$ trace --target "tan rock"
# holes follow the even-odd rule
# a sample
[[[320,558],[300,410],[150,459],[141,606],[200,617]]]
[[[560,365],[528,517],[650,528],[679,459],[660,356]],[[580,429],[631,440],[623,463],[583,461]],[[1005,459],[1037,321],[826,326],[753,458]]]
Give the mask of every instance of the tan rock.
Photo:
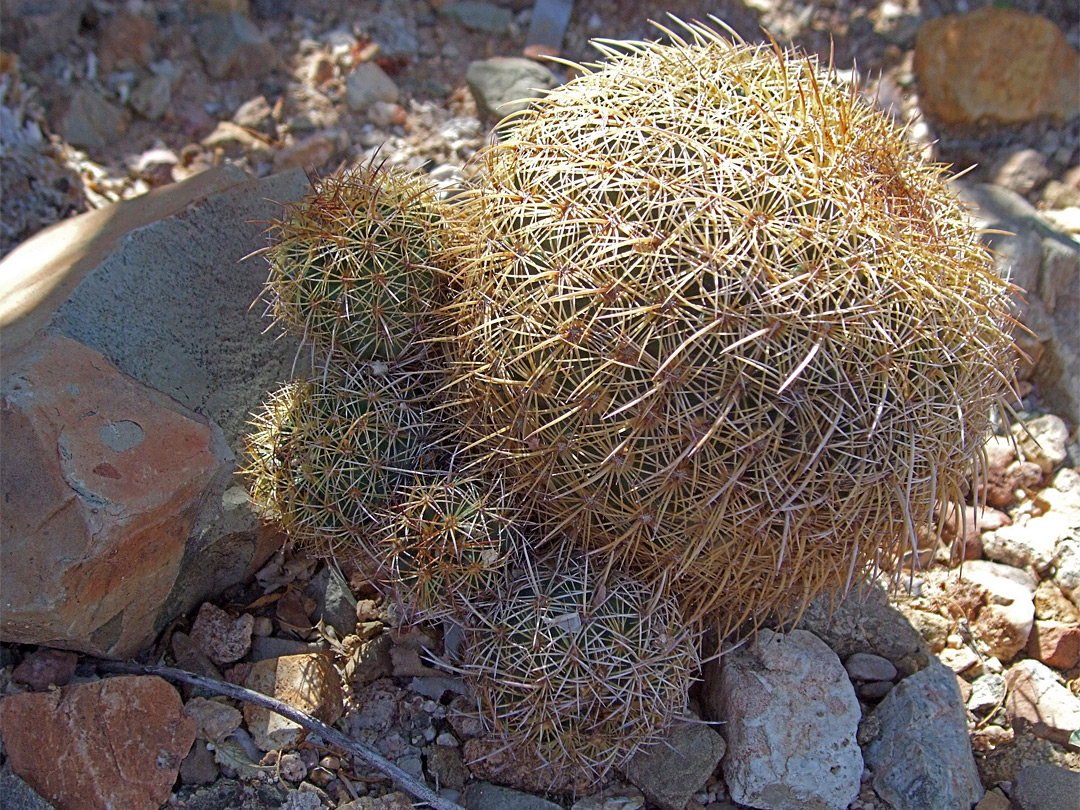
[[[1029,659],[1024,659],[1011,668],[1005,675],[1008,691],[1005,706],[1013,727],[1029,727],[1036,736],[1065,745],[1080,728],[1080,700],[1066,687],[1060,683],[1054,672],[1042,663]]]
[[[300,168],[310,171],[318,171],[331,159],[337,150],[337,140],[332,133],[319,132],[309,136],[275,153],[273,160],[274,171],[283,171],[295,168]]]
[[[156,636],[158,615],[176,580],[188,538],[208,493],[223,487],[233,459],[220,434],[206,420],[117,371],[99,353],[63,336],[45,336],[0,383],[0,441],[5,449],[0,464],[0,483],[5,497],[0,554],[0,635],[4,640],[68,648],[108,657],[127,657],[139,651]]]
[[[988,791],[976,805],[974,810],[1011,810],[1012,805],[1009,799],[996,789]]]
[[[1049,578],[1040,582],[1034,594],[1034,601],[1037,619],[1049,620],[1067,623],[1075,623],[1080,622],[1080,610],[1064,595],[1059,587]]]
[[[914,65],[923,111],[944,125],[963,127],[985,122],[1014,124],[1047,117],[1067,119],[1080,113],[1080,95],[1076,90],[1076,78],[1080,70],[1080,57],[1059,29],[1047,19],[1012,9],[985,7],[968,14],[943,16],[923,23],[916,36]]]
[[[321,654],[302,654],[262,660],[253,666],[245,685],[249,688],[280,700],[329,724],[336,722],[343,712],[343,699],[339,676],[328,658]],[[245,721],[259,748],[266,751],[283,748],[295,742],[303,731],[299,725],[266,709],[246,703],[243,711]]]
[[[195,722],[197,736],[205,741],[216,742],[223,739],[233,732],[240,724],[242,716],[240,711],[225,703],[200,697],[194,697],[185,703],[184,710]]]
[[[973,624],[976,635],[989,646],[990,653],[1002,661],[1008,661],[1026,646],[1033,622],[1035,609],[1033,599],[1036,584],[1033,577],[1025,571],[998,563],[978,560],[968,562],[961,572],[962,579],[974,583],[985,590],[987,603],[980,608]]]
[[[0,730],[13,771],[58,810],[155,810],[168,799],[182,761],[195,739],[195,723],[184,712],[180,698],[174,687],[157,677],[126,676],[69,686],[60,690],[11,696],[0,702]]]
[[[1053,621],[1035,621],[1026,649],[1027,654],[1047,665],[1062,670],[1067,670],[1077,665],[1080,660],[1080,625]]]

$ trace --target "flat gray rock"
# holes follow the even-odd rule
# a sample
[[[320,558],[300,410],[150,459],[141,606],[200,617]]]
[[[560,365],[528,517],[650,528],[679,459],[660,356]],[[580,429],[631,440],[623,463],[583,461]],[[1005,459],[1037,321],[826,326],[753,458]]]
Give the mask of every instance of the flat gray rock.
[[[1025,767],[1019,771],[1014,785],[1012,797],[1019,810],[1068,810],[1080,806],[1080,772],[1072,771],[1060,766],[1048,764],[1033,764]]]
[[[544,91],[556,87],[559,81],[550,70],[537,62],[523,57],[496,57],[471,63],[466,74],[466,81],[483,115],[490,119],[498,119],[526,108],[530,100],[542,96]]]
[[[563,810],[558,804],[533,795],[484,782],[474,782],[468,786],[462,798],[462,803],[466,810]]]

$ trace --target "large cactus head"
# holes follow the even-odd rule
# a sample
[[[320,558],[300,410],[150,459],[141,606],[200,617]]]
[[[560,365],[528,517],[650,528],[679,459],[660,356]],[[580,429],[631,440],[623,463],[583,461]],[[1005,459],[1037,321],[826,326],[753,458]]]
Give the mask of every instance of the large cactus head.
[[[367,364],[287,384],[270,396],[253,420],[247,443],[249,461],[246,470],[252,496],[267,518],[279,523],[295,543],[321,553],[371,552],[373,516],[387,508],[398,487],[410,481],[423,466],[433,428],[423,410],[426,403],[419,376]]]
[[[498,484],[476,479],[428,475],[403,492],[382,535],[381,553],[386,556],[399,599],[414,618],[431,619],[446,615],[464,615],[497,598],[506,581],[508,567],[527,551],[521,511],[509,502]]]
[[[556,530],[573,532],[580,543],[674,589],[690,615],[717,614],[729,628],[792,598],[799,604],[869,568],[895,560],[940,499],[958,499],[1010,375],[1009,296],[937,166],[927,165],[890,120],[807,58],[726,40],[695,24],[684,42],[605,45],[609,60],[547,95],[517,119],[484,155],[475,193],[463,204],[458,275],[457,399],[467,438],[486,466],[499,470]]]
[[[585,562],[564,559],[527,568],[513,580],[468,641],[463,670],[477,691],[481,717],[492,737],[505,743],[508,749],[544,763],[546,778],[555,786],[565,776],[585,775],[600,782],[612,767],[624,765],[639,748],[662,739],[675,721],[687,714],[688,691],[699,666],[694,636],[680,617],[677,605],[636,580],[616,574],[603,577]]]
[[[271,247],[266,251],[271,266],[265,289],[272,314],[293,331],[325,352],[340,353],[355,361],[402,361],[421,354],[432,322],[431,311],[440,301],[441,290],[431,256],[438,250],[441,209],[430,186],[416,175],[374,163],[374,157],[370,163],[317,181],[312,191],[271,226]]]

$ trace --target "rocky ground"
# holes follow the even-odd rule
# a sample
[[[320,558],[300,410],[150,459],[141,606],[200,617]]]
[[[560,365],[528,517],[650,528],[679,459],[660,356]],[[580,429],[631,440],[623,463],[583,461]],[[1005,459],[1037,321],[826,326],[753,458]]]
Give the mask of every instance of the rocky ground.
[[[936,72],[918,65],[914,43],[951,4],[918,1],[653,3],[577,0],[563,55],[587,61],[589,37],[641,38],[666,10],[689,20],[715,13],[749,41],[759,41],[763,25],[784,45],[795,43],[827,61],[902,122],[930,156],[970,171],[959,188],[979,209],[980,226],[1013,234],[988,236],[1000,263],[1030,295],[1020,315],[1034,334],[1025,337],[1018,424],[989,441],[985,510],[949,517],[943,537],[928,531],[908,570],[864,588],[835,609],[813,608],[779,648],[768,633],[706,668],[693,698],[701,717],[726,721],[722,737],[705,725],[684,726],[665,751],[638,758],[606,789],[537,796],[536,763],[512,762],[484,741],[460,679],[432,665],[455,642],[451,627],[398,629],[365,571],[334,568],[286,549],[253,575],[174,622],[142,658],[267,691],[339,727],[469,810],[508,808],[595,810],[829,806],[862,810],[922,807],[1043,810],[1068,807],[1080,790],[1080,455],[1075,387],[1080,217],[1080,141],[1075,116],[1075,58],[1080,22],[1074,2],[1025,0],[1014,7],[1041,14],[1061,32],[1049,47],[1046,28],[978,18]],[[0,58],[0,251],[5,253],[53,222],[232,164],[259,178],[296,168],[321,174],[375,153],[449,181],[482,146],[501,103],[566,79],[567,67],[487,60],[521,54],[532,4],[286,0],[75,0],[46,4],[6,2]],[[100,678],[88,656],[31,645],[0,644],[0,694],[21,697],[0,702],[4,746],[0,805],[47,807],[18,776],[66,807],[144,807],[393,810],[412,800],[363,763],[252,707],[150,678]],[[1055,61],[1017,75],[1035,84],[952,92],[982,45]],[[752,720],[774,731],[765,747],[733,731]],[[779,783],[789,790],[788,804],[760,805],[762,791]],[[818,765],[799,760],[807,738],[784,730],[810,729]],[[771,695],[764,715],[752,697],[755,683]],[[826,723],[814,713],[822,702],[831,707]]]

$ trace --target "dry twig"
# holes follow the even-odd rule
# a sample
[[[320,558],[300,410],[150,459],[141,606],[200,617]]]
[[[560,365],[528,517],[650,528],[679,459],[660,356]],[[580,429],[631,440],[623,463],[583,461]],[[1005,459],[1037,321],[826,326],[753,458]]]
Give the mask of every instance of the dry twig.
[[[246,688],[202,676],[176,668],[120,662],[100,662],[97,667],[101,672],[122,674],[155,675],[165,679],[187,683],[235,699],[261,706],[299,724],[309,732],[359,758],[392,780],[396,786],[437,810],[464,810],[461,806],[442,797],[372,749],[302,711],[281,701]]]

